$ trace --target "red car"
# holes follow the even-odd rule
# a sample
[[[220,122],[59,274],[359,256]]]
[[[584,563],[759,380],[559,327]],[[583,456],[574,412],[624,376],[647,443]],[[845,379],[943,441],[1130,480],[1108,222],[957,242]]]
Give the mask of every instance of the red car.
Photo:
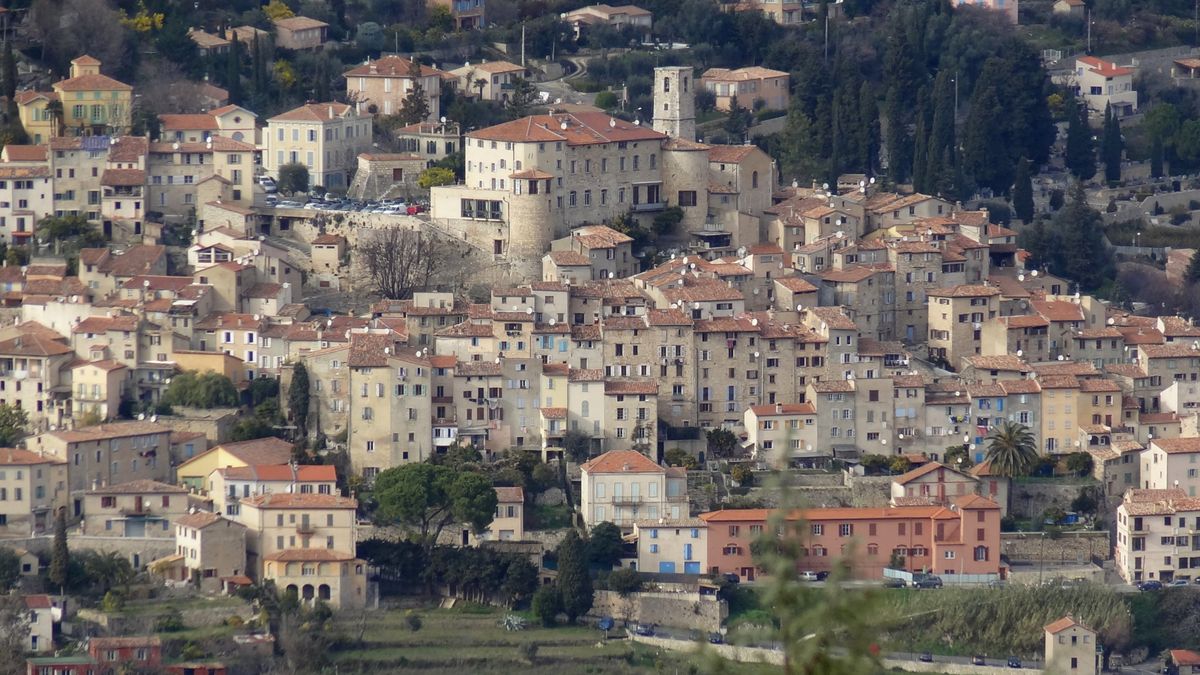
[[[407,205],[407,215],[416,215],[425,211],[424,207],[418,204]]]

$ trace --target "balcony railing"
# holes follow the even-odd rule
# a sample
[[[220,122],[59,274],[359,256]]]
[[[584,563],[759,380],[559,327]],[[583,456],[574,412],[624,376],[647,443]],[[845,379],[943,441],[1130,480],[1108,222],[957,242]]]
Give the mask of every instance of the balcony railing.
[[[309,523],[304,523],[302,522],[296,526],[296,530],[298,534],[303,535],[310,535],[315,534],[316,528],[313,524]]]
[[[616,505],[633,504],[640,504],[642,500],[641,495],[614,495],[611,499],[612,504]]]
[[[632,211],[639,213],[646,212],[661,211],[665,209],[667,205],[665,202],[649,202],[632,205]]]

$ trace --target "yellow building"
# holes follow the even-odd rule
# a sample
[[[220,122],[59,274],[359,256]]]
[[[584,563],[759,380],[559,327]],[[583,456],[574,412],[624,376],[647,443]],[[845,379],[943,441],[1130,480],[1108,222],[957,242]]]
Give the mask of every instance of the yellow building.
[[[276,437],[269,437],[246,441],[222,444],[196,456],[178,466],[176,473],[178,482],[196,489],[203,490],[209,475],[218,468],[287,464],[292,458],[292,444]]]
[[[110,359],[103,360],[81,363],[71,369],[73,394],[72,399],[72,411],[74,419],[81,420],[90,414],[100,421],[117,417],[120,401],[133,372],[120,362]]]
[[[53,84],[53,92],[61,106],[61,122],[57,130],[60,134],[77,136],[92,135],[104,135],[115,136],[129,134],[131,126],[131,111],[133,90],[131,86],[104,75],[100,73],[101,61],[85,54],[71,61],[70,77]],[[44,118],[50,102],[42,97],[32,97],[21,109],[20,116],[23,122],[27,117],[34,122],[37,111]],[[40,124],[48,120],[36,119]]]
[[[45,533],[53,527],[54,511],[67,505],[67,462],[54,456],[20,449],[0,448],[0,532],[5,536],[25,536]]]

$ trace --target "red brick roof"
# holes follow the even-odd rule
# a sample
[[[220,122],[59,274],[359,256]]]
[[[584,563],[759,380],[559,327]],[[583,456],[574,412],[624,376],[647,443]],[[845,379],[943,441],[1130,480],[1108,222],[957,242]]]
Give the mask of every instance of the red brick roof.
[[[290,509],[321,508],[336,508],[353,509],[358,507],[355,499],[333,495],[328,495],[308,493],[271,493],[241,499],[242,503],[261,508]]]
[[[599,112],[579,112],[553,115],[533,115],[469,133],[468,138],[504,142],[564,142],[568,145],[586,145],[645,140],[665,140],[667,136],[646,126],[636,125]]]
[[[664,469],[641,453],[633,450],[617,450],[607,452],[589,461],[581,466],[582,470],[592,474],[623,473],[663,473]]]

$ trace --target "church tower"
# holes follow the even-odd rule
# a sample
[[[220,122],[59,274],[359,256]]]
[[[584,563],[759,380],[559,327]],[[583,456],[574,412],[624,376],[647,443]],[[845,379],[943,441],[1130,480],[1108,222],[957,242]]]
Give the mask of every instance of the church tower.
[[[677,67],[657,67],[654,74],[653,119],[653,129],[671,137],[691,141],[695,141],[695,109],[693,68],[685,66]]]

